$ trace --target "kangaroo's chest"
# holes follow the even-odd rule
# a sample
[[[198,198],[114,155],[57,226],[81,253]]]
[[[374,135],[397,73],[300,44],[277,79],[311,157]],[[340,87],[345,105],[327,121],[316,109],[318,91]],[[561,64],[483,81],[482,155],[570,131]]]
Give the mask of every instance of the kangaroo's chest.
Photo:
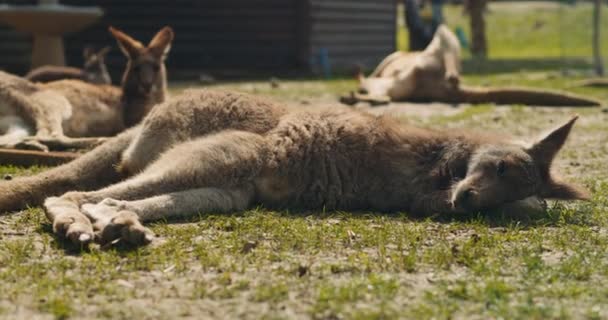
[[[316,154],[312,157],[295,158],[288,162],[282,162],[279,167],[266,170],[255,181],[257,201],[268,207],[281,208],[326,209],[330,210],[337,209],[346,209],[360,207],[362,203],[366,201],[367,191],[367,185],[361,179],[367,179],[362,176],[370,174],[361,172],[352,162],[345,161],[330,153]]]

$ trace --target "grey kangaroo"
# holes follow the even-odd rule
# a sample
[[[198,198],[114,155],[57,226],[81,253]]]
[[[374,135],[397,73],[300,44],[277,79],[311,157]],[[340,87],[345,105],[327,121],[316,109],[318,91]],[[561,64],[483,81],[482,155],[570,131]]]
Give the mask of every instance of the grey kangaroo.
[[[82,69],[73,67],[61,66],[44,66],[36,68],[27,73],[25,77],[28,80],[34,82],[48,82],[66,79],[76,79],[95,84],[111,84],[111,79],[105,63],[105,56],[109,51],[111,47],[105,47],[96,52],[90,47],[85,47],[83,52],[84,60],[84,65]]]
[[[74,161],[34,176],[0,183],[0,211],[8,211],[42,203],[55,233],[78,244],[85,244],[94,240],[103,243],[120,239],[137,245],[149,242],[153,235],[140,222],[206,212],[227,212],[246,209],[258,203],[271,208],[347,210],[407,211],[421,214],[470,212],[517,204],[528,206],[538,198],[573,199],[588,199],[588,191],[557,178],[551,171],[552,161],[568,137],[576,117],[527,145],[505,137],[437,131],[409,126],[383,116],[379,117],[341,107],[337,108],[288,112],[279,105],[254,96],[218,91],[190,90],[157,106],[140,125],[121,134]]]
[[[25,79],[0,71],[0,133],[0,147],[21,147],[41,150],[73,148],[86,148],[100,143],[104,137],[112,136],[136,124],[158,103],[164,101],[167,94],[166,72],[164,62],[170,48],[174,35],[170,27],[161,28],[147,47],[122,32],[111,27],[110,31],[128,60],[120,88],[107,85],[95,85],[77,80],[64,80],[45,83],[33,83]]]
[[[432,41],[424,51],[412,52],[395,52],[384,59],[370,76],[366,78],[360,72],[358,76],[359,87],[357,92],[340,98],[341,102],[351,105],[361,101],[379,104],[394,101],[464,103],[484,103],[559,106],[596,106],[602,104],[596,100],[567,93],[544,90],[521,88],[479,88],[461,85],[460,81],[461,49],[457,37],[443,24],[437,30]]]

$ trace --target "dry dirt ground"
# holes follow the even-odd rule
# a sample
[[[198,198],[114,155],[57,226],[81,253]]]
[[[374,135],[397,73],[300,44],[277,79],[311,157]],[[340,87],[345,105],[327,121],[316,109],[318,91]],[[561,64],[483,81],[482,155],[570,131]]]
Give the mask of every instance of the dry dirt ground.
[[[404,213],[383,215],[372,212],[275,212],[259,208],[250,211],[225,215],[205,213],[186,221],[161,221],[151,225],[158,238],[154,244],[137,250],[120,246],[83,250],[71,247],[52,236],[49,225],[39,207],[0,217],[0,318],[114,318],[162,318],[329,319],[446,318],[468,319],[507,318],[608,318],[608,112],[600,108],[548,108],[513,106],[454,106],[439,104],[393,104],[378,108],[356,107],[374,113],[387,113],[412,124],[437,128],[466,128],[481,131],[499,131],[521,137],[531,137],[578,114],[580,118],[565,149],[560,153],[557,166],[564,176],[584,184],[593,191],[594,200],[584,203],[551,203],[547,215],[522,220],[474,214],[463,217],[439,217],[417,220]],[[337,94],[352,87],[353,82],[287,81],[274,90],[265,82],[222,84],[217,87],[269,95],[296,108],[333,103]],[[0,174],[30,175],[41,168],[25,170],[2,166]],[[592,94],[604,98],[604,92],[598,89]]]

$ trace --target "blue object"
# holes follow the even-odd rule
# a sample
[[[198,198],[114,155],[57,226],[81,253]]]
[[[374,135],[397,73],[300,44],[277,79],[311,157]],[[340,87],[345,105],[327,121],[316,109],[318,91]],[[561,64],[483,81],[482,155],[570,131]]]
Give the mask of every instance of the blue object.
[[[323,72],[325,78],[331,78],[331,66],[329,57],[329,53],[327,49],[328,48],[320,48],[319,51],[319,63]]]
[[[463,29],[459,26],[455,28],[455,32],[458,39],[462,48],[464,49],[468,49],[469,46],[467,38],[465,33]]]

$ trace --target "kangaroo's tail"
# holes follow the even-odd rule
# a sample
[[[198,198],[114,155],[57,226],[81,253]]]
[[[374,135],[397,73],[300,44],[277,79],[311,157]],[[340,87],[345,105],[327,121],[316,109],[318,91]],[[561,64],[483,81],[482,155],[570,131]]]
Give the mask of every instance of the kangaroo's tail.
[[[68,191],[81,190],[89,190],[107,185],[118,181],[121,177],[114,167],[120,160],[121,154],[127,147],[139,129],[139,126],[128,130],[113,138],[78,158],[70,162],[33,176],[16,178],[9,181],[0,182],[0,213],[18,210],[31,206],[41,205],[45,198],[62,194]]]
[[[544,90],[523,88],[484,88],[461,86],[455,97],[456,102],[477,103],[515,104],[521,104],[535,106],[600,106],[601,102],[595,99],[569,93],[548,90]]]
[[[608,87],[608,79],[606,78],[596,78],[592,79],[588,79],[580,81],[577,82],[573,84],[573,86],[582,87],[594,87],[603,88]]]

